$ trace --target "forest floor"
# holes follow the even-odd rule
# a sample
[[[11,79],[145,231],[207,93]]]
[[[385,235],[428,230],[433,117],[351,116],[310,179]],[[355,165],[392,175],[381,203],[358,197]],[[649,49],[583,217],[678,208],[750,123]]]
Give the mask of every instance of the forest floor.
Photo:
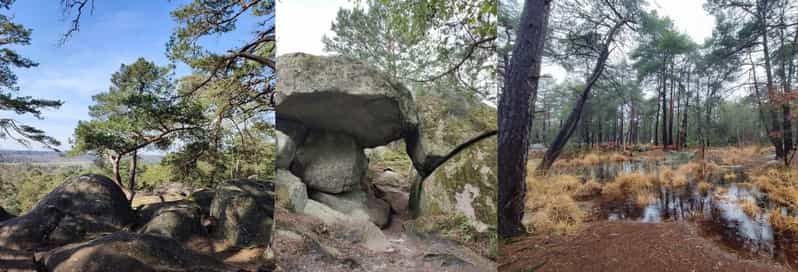
[[[431,236],[421,236],[407,230],[402,226],[409,220],[404,217],[395,216],[390,225],[382,231],[389,244],[386,252],[377,252],[366,249],[347,238],[346,229],[336,229],[321,222],[315,218],[290,212],[278,207],[278,226],[273,242],[275,248],[279,249],[277,253],[278,265],[286,271],[427,271],[434,272],[463,271],[467,272],[492,271],[495,263],[464,246],[460,245],[456,242]]]
[[[696,149],[669,152],[649,147],[646,152],[618,151],[599,151],[565,154],[545,176],[531,175],[527,178],[526,216],[524,222],[529,233],[501,244],[499,251],[499,271],[788,271],[796,265],[794,235],[798,221],[792,214],[795,196],[792,192],[798,192],[798,171],[795,166],[785,168],[774,158],[772,148],[749,146],[707,149],[703,161]],[[541,154],[531,153],[528,169],[534,169]]]
[[[751,259],[743,258],[718,244],[709,237],[702,236],[696,225],[684,222],[645,223],[626,221],[599,221],[586,224],[584,229],[572,236],[527,236],[513,241],[500,249],[500,256],[507,256],[500,260],[499,271],[529,271],[528,268],[540,266],[539,271],[724,271],[791,271],[781,265],[766,259]]]

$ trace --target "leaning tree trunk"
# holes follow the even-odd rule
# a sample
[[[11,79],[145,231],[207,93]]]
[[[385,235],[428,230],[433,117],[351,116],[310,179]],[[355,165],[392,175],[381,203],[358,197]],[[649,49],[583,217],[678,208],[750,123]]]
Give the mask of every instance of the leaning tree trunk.
[[[111,154],[110,159],[112,166],[113,175],[114,181],[120,188],[124,188],[124,187],[122,183],[120,171],[120,167],[121,155],[112,155]]]
[[[537,170],[543,172],[548,171],[562,151],[565,145],[573,133],[580,118],[584,107],[590,94],[592,88],[603,72],[605,65],[610,53],[610,46],[613,42],[614,36],[626,22],[624,19],[615,24],[608,34],[608,38],[602,46],[602,50],[587,84],[578,98],[574,107],[570,113],[564,126],[558,133],[554,141],[549,147],[546,152],[543,159],[538,166]]]
[[[498,178],[499,182],[498,197],[498,230],[500,238],[508,238],[523,233],[522,221],[526,189],[525,184],[529,128],[531,128],[532,114],[537,92],[545,36],[551,0],[526,0],[517,33],[518,38],[514,46],[511,59],[505,77],[505,85],[499,102],[498,113]]]
[[[135,149],[131,154],[131,161],[128,174],[129,176],[128,189],[130,192],[129,201],[132,203],[136,190],[135,191],[136,183],[137,159],[137,152]]]

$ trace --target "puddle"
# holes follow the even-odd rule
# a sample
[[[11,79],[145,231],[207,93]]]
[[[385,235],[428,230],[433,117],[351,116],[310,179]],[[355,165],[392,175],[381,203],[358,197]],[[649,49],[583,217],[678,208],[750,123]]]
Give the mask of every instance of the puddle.
[[[660,188],[655,200],[641,208],[631,200],[620,203],[614,202],[598,202],[598,216],[603,220],[629,220],[652,223],[687,220],[698,224],[704,235],[717,238],[726,247],[747,257],[764,256],[793,265],[798,264],[798,237],[794,234],[776,233],[768,221],[769,211],[774,209],[786,214],[787,210],[769,202],[767,196],[751,185],[742,186],[737,182],[746,182],[747,176],[740,169],[728,168],[722,171],[734,171],[737,177],[736,182],[724,182],[718,174],[714,174],[709,178],[715,187],[702,194],[692,179],[687,186],[679,189],[670,189]],[[659,168],[663,165],[669,165],[674,169],[684,162],[672,161],[633,161],[620,163],[609,163],[591,167],[559,169],[556,173],[578,175],[585,179],[593,179],[603,183],[611,181],[619,174],[637,172],[644,174],[658,175]],[[753,216],[746,213],[741,204],[746,201],[756,203],[761,211]]]

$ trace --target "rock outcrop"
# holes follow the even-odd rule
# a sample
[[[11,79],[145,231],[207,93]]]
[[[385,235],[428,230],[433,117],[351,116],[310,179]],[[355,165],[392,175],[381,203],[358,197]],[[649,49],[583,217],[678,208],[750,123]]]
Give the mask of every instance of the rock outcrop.
[[[117,232],[87,242],[69,245],[54,249],[44,254],[41,259],[47,271],[58,272],[71,272],[75,271],[90,272],[102,272],[106,271],[125,272],[166,271],[206,271],[210,272],[223,271],[238,271],[211,257],[198,254],[184,248],[174,240],[157,235]]]
[[[280,79],[277,83],[275,102],[278,119],[299,122],[309,129],[341,133],[353,136],[362,147],[373,147],[383,145],[402,138],[407,130],[417,127],[418,121],[412,96],[409,90],[386,75],[364,63],[342,56],[323,57],[300,53],[281,55],[277,67]]]
[[[482,141],[466,149],[442,165],[430,174],[424,182],[420,202],[420,215],[462,215],[469,219],[472,226],[481,232],[497,225],[496,193],[497,189],[497,159],[496,138],[492,137]],[[417,99],[421,122],[422,142],[426,152],[431,157],[443,156],[457,145],[487,131],[496,129],[496,116],[495,109],[475,100],[464,97],[449,97],[441,95],[425,95]]]
[[[278,204],[294,212],[301,212],[306,204],[308,198],[307,187],[300,179],[287,170],[278,168],[275,178],[275,187],[277,200]]]
[[[390,221],[390,206],[387,202],[370,195],[363,191],[354,191],[336,195],[320,192],[313,192],[310,196],[310,198],[324,204],[333,209],[355,218],[369,221],[381,228],[386,227]]]
[[[146,222],[140,229],[140,233],[159,235],[179,241],[185,241],[194,236],[199,236],[206,235],[205,230],[201,223],[202,211],[198,205],[193,202],[192,201],[178,201],[158,203],[144,206],[139,213],[143,221]]]
[[[297,175],[310,189],[330,193],[339,193],[351,191],[359,186],[364,176],[368,163],[364,152],[355,139],[343,134],[311,130],[302,145],[297,149],[295,158],[290,170]]]
[[[230,180],[217,187],[215,196],[210,209],[210,216],[216,220],[214,227],[214,235],[225,242],[227,246],[238,247],[243,247],[269,244],[274,226],[274,183],[252,180]]]
[[[66,180],[36,204],[28,213],[15,218],[0,222],[0,247],[27,251],[81,241],[94,235],[121,230],[134,221],[134,215],[122,190],[112,181],[108,178],[100,175],[84,175]]]

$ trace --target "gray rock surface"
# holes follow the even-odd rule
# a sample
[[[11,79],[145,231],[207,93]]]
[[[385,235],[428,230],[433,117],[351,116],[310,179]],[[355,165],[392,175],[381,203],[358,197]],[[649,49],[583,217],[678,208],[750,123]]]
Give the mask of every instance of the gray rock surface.
[[[181,241],[185,241],[194,236],[206,235],[205,230],[201,223],[201,210],[199,206],[193,202],[189,201],[173,201],[147,205],[143,207],[139,213],[141,218],[146,222],[140,229],[140,233],[159,235]]]
[[[276,146],[276,159],[275,164],[278,169],[289,169],[290,165],[293,160],[296,150],[296,144],[288,135],[284,133],[279,130],[275,130]]]
[[[293,175],[290,171],[278,168],[274,181],[275,185],[277,201],[278,204],[294,212],[300,212],[304,209],[308,196],[306,185],[297,177]]]
[[[344,134],[315,131],[310,131],[304,142],[298,149],[290,171],[295,174],[311,189],[329,193],[339,193],[354,190],[359,186],[365,174],[368,163],[363,150],[354,139]]]
[[[116,231],[124,228],[133,222],[134,215],[122,190],[112,181],[108,178],[100,175],[84,175],[67,179],[41,200],[26,214],[15,218],[0,222],[0,246],[11,249],[28,251],[44,247],[57,246],[84,240],[89,237],[103,233]]]
[[[364,63],[342,56],[317,56],[301,53],[281,55],[277,67],[280,79],[277,84],[275,101],[278,118],[300,122],[311,129],[330,131],[343,133],[353,136],[363,147],[372,147],[386,144],[403,137],[405,131],[417,126],[418,120],[412,96],[409,90],[386,75]]]
[[[165,237],[153,235],[117,232],[87,242],[69,245],[54,249],[44,254],[41,259],[47,271],[58,272],[103,272],[107,271],[122,272],[172,271],[205,271],[209,272],[224,271],[237,271],[211,257],[198,254],[184,248],[174,240]]]
[[[331,208],[321,203],[311,199],[307,201],[303,214],[317,218],[326,225],[347,231],[344,238],[353,243],[357,243],[370,250],[378,252],[384,252],[390,249],[390,244],[383,233],[378,227],[366,220],[355,218]]]
[[[340,194],[331,194],[315,191],[310,194],[310,198],[324,204],[333,209],[357,219],[367,220],[382,228],[388,225],[390,218],[390,205],[382,199],[378,199],[373,196],[369,196],[366,192],[357,190]]]
[[[274,184],[270,182],[251,180],[230,180],[218,187],[210,209],[210,216],[215,219],[214,233],[217,238],[225,241],[228,246],[241,247],[267,245],[270,241],[274,225]]]

